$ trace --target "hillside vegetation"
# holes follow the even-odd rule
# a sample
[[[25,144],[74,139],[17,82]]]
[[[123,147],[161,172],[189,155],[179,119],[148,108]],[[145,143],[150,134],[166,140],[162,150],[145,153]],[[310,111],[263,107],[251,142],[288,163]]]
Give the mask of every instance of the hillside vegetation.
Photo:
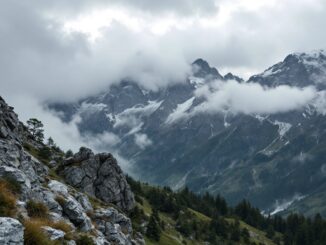
[[[134,180],[129,177],[127,179],[135,195],[137,205],[130,214],[133,224],[134,229],[145,234],[147,244],[169,245],[180,244],[225,244],[255,244],[259,245],[263,244],[270,245],[274,244],[291,245],[317,245],[326,244],[326,223],[318,213],[313,219],[296,214],[290,214],[285,218],[278,216],[263,216],[258,208],[253,207],[248,201],[244,200],[234,207],[230,207],[222,197],[218,196],[214,197],[208,194],[201,196],[195,194],[186,188],[179,192],[173,192],[169,187],[154,187]]]

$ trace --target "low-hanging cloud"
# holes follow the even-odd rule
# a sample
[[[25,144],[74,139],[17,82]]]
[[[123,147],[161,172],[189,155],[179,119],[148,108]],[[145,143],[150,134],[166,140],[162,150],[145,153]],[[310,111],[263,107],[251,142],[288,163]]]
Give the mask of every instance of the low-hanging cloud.
[[[77,152],[82,145],[89,148],[96,152],[110,152],[114,154],[123,170],[127,172],[132,172],[132,167],[129,161],[119,154],[115,147],[121,141],[119,137],[113,133],[109,132],[106,132],[102,134],[91,134],[81,135],[78,129],[78,124],[81,119],[77,114],[68,124],[61,121],[56,113],[43,107],[35,98],[24,96],[25,97],[18,96],[14,98],[12,96],[6,103],[14,104],[10,102],[14,101],[14,102],[18,108],[23,108],[27,107],[31,110],[19,110],[19,118],[22,122],[26,122],[31,117],[36,117],[43,122],[45,131],[45,138],[52,137],[62,150],[66,151],[70,149]]]
[[[0,2],[0,72],[1,76],[0,85],[1,95],[8,100],[25,119],[33,116],[42,119],[48,125],[46,129],[49,136],[54,136],[63,148],[78,148],[81,143],[76,124],[63,124],[54,116],[43,110],[42,106],[36,106],[49,101],[74,101],[86,96],[95,94],[122,79],[129,78],[138,82],[143,87],[154,90],[175,82],[182,82],[190,70],[189,64],[200,56],[224,71],[240,71],[245,75],[262,70],[281,59],[290,52],[307,50],[325,47],[326,34],[324,30],[326,2],[322,0],[309,1],[305,0],[274,1],[234,0],[202,1],[198,0],[166,1],[155,2],[147,0],[135,1],[127,0],[117,1],[93,0],[49,1],[33,0],[29,1],[12,0]],[[63,31],[66,22],[102,8],[117,8],[127,16],[131,16],[134,22],[130,19],[112,18],[111,22],[100,29],[101,38],[90,43],[88,33],[73,30],[69,34]],[[253,87],[248,88],[243,85],[234,85],[236,90],[239,86],[258,97],[260,105],[255,105],[254,101],[243,103],[225,86],[224,96],[232,102],[227,104],[220,102],[217,95],[218,91],[207,91],[205,104],[195,110],[214,112],[214,103],[217,102],[220,108],[227,106],[238,112],[263,111],[262,106],[266,101],[265,97],[276,98],[276,93]],[[278,92],[286,96],[290,95],[295,99],[282,106],[289,109],[300,106],[313,93],[310,88],[302,90],[286,88],[278,88]],[[266,105],[269,112],[281,107],[280,102],[272,100],[274,106]],[[283,25],[274,25],[276,17]],[[139,23],[138,28],[130,28],[133,23]],[[113,139],[107,135],[104,140]],[[162,29],[159,34],[155,33],[158,29]],[[237,96],[243,95],[240,90]],[[257,95],[264,94],[264,98]]]
[[[312,87],[301,88],[286,86],[280,86],[273,88],[268,88],[256,83],[240,83],[236,81],[229,81],[225,82],[217,81],[209,85],[206,85],[198,89],[194,94],[198,97],[203,97],[205,101],[194,108],[192,113],[198,113],[203,112],[214,113],[224,111],[230,111],[233,113],[238,113],[251,114],[255,113],[260,114],[270,114],[284,112],[299,109],[306,105],[314,99],[316,95],[316,90]]]
[[[212,114],[228,112],[234,114],[272,114],[286,112],[300,109],[316,99],[318,94],[314,87],[306,87],[304,88],[292,87],[284,85],[272,88],[263,86],[257,83],[245,83],[231,80],[227,81],[221,81],[217,80],[200,87],[194,92],[194,97],[177,106],[177,107],[169,116],[166,121],[167,124],[171,124],[178,121],[203,113],[208,113]],[[196,98],[203,101],[194,107],[193,103]]]
[[[152,144],[152,142],[148,137],[146,134],[140,133],[136,133],[134,139],[135,143],[139,148],[144,149]]]

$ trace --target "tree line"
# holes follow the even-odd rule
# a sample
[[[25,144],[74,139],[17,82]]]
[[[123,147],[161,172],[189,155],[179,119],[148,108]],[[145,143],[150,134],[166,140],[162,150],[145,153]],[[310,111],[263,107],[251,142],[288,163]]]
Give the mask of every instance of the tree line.
[[[282,217],[278,215],[266,216],[257,208],[252,206],[249,201],[244,200],[234,207],[229,206],[224,198],[219,195],[213,196],[208,193],[201,195],[196,194],[189,190],[187,187],[178,192],[174,192],[168,187],[153,187],[134,180],[130,177],[126,177],[134,193],[137,201],[142,202],[141,196],[147,199],[154,211],[149,220],[147,232],[147,236],[159,241],[160,232],[164,229],[164,223],[159,219],[158,212],[167,213],[176,221],[176,229],[182,234],[187,237],[192,237],[196,239],[210,242],[210,244],[220,244],[224,241],[229,241],[225,244],[238,244],[237,242],[241,241],[245,244],[256,244],[250,242],[250,236],[249,231],[245,228],[241,228],[240,222],[244,222],[249,225],[262,231],[276,244],[293,245],[322,245],[326,244],[326,222],[319,213],[312,218],[297,214],[291,214],[286,217]],[[203,214],[210,218],[210,222],[198,222],[191,211],[193,210]],[[143,213],[136,208],[136,213],[131,214],[132,218],[136,218]]]

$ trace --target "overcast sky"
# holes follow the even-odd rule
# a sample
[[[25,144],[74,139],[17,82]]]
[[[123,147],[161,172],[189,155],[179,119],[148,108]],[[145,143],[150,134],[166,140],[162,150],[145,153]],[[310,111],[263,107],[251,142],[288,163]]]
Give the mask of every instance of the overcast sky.
[[[326,0],[166,0],[162,1],[150,0],[31,0],[27,1],[17,0],[0,0],[0,94],[13,106],[23,119],[41,114],[39,105],[47,100],[73,100],[101,90],[109,85],[127,76],[139,81],[145,87],[154,90],[169,83],[181,81],[189,69],[189,64],[200,56],[223,73],[232,72],[246,78],[267,68],[282,59],[291,52],[300,52],[326,48]]]

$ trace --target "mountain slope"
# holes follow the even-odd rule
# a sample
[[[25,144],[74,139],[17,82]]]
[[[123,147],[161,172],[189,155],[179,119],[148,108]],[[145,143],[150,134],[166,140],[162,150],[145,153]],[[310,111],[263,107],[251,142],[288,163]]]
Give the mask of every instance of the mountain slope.
[[[132,244],[144,244],[142,237],[133,233],[131,221],[122,210],[126,212],[131,209],[135,204],[133,197],[125,178],[115,160],[111,155],[95,155],[89,150],[83,148],[71,158],[66,159],[64,154],[56,145],[47,146],[33,136],[27,128],[18,119],[12,108],[7,105],[4,100],[0,97],[0,222],[0,243],[5,245],[10,244],[20,245],[24,244],[45,245],[72,244],[94,244],[98,245],[111,243],[123,245]],[[82,186],[73,187],[67,184],[64,178],[60,177],[56,171],[59,167],[76,181],[81,177],[88,182],[88,187],[82,192]],[[92,171],[98,165],[112,173],[107,180],[101,180],[96,173],[92,176]],[[106,192],[94,193],[89,187],[96,183],[105,188]],[[88,165],[87,178],[80,173],[84,170],[78,164]],[[73,168],[75,172],[68,168],[69,164],[74,164]],[[105,184],[110,181],[110,185]]]
[[[218,218],[224,222],[226,230],[220,234],[212,228],[216,218],[212,212],[200,213],[200,205],[209,205],[210,210],[221,210],[221,214],[227,215],[227,207],[224,199],[210,197],[206,200],[189,192],[175,193],[169,188],[162,189],[139,183],[129,177],[126,179],[113,156],[107,153],[94,154],[91,150],[82,146],[76,154],[70,153],[64,154],[56,144],[51,140],[46,144],[31,134],[31,130],[21,123],[11,107],[0,97],[0,230],[0,243],[6,245],[52,245],[67,244],[108,245],[113,244],[118,245],[159,244],[163,245],[180,244],[219,244],[224,241],[230,244],[248,244],[248,242],[261,242],[268,245],[274,243],[266,237],[265,231],[254,228],[242,221],[237,221],[239,217]],[[156,219],[160,219],[159,226],[162,231],[158,239],[154,240],[150,232],[151,222],[154,210],[160,210]],[[277,234],[277,238],[282,239],[281,234]],[[194,202],[190,202],[187,198],[192,198]],[[135,200],[133,192],[137,193]]]
[[[99,135],[105,132],[113,133],[119,140],[110,145],[102,146],[117,150],[123,157],[130,161],[133,167],[131,172],[135,177],[140,176],[142,180],[161,185],[168,185],[175,189],[187,186],[199,193],[210,192],[214,194],[222,193],[230,203],[234,204],[247,197],[254,204],[268,212],[278,211],[287,204],[307,198],[318,190],[325,182],[324,166],[325,138],[325,110],[326,58],[324,50],[307,54],[303,53],[291,54],[281,62],[271,67],[261,74],[252,77],[246,82],[231,74],[223,76],[214,68],[210,67],[206,61],[199,59],[193,63],[193,73],[184,82],[167,87],[155,92],[145,90],[132,81],[124,81],[102,93],[82,100],[72,105],[53,104],[49,107],[62,113],[62,118],[68,121],[77,116],[82,119],[78,126],[82,134],[87,135],[92,134]],[[316,91],[316,97],[303,107],[285,112],[269,114],[259,113],[234,113],[227,105],[213,113],[205,112],[197,113],[207,102],[204,97],[197,95],[212,90],[219,90],[219,85],[213,84],[216,79],[220,80],[225,84],[235,81],[241,84],[259,84],[266,87],[273,88],[282,85],[295,86],[301,89],[311,85]]]

